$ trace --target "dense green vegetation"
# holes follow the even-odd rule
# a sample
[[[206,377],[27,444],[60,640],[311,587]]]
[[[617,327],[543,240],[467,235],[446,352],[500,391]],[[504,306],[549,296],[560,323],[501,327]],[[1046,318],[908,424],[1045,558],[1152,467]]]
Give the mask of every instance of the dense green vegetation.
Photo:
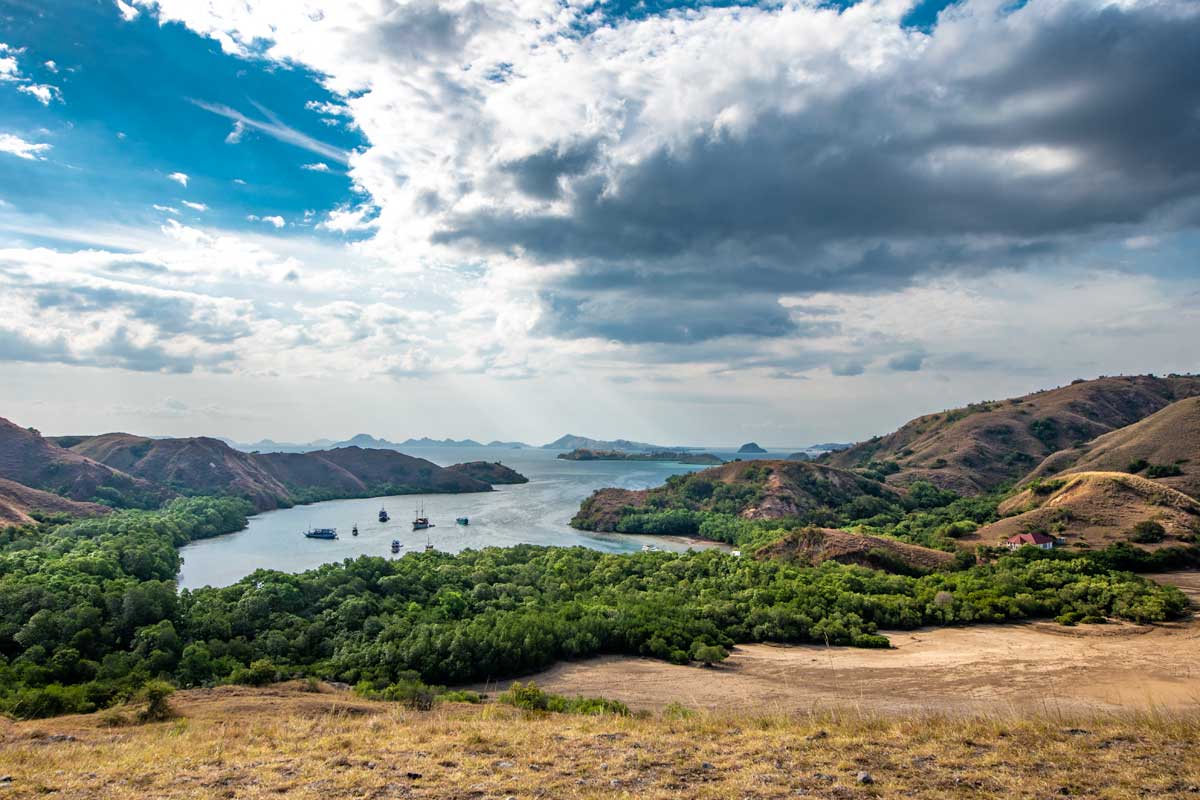
[[[424,704],[440,690],[435,686],[525,674],[562,660],[604,653],[647,655],[679,662],[719,662],[734,643],[761,641],[887,646],[878,629],[1051,617],[1070,620],[1113,616],[1142,621],[1169,619],[1187,607],[1182,594],[1115,570],[1149,566],[1150,559],[1191,558],[1187,550],[1166,557],[1128,549],[1084,557],[1038,551],[1004,554],[988,565],[920,576],[898,575],[830,562],[814,568],[716,553],[610,555],[583,548],[516,547],[449,554],[428,551],[393,560],[363,557],[296,575],[262,570],[229,587],[176,592],[180,544],[244,527],[248,504],[228,498],[177,499],[158,512],[125,511],[103,518],[6,531],[0,546],[0,709],[24,717],[90,710],[133,697],[153,679],[188,687],[224,682],[260,685],[299,674],[353,683],[365,695]],[[994,515],[994,500],[954,498],[932,487],[918,487],[901,506],[860,507],[858,522],[914,538],[950,536],[945,527]],[[700,525],[729,525],[732,515],[714,509]]]

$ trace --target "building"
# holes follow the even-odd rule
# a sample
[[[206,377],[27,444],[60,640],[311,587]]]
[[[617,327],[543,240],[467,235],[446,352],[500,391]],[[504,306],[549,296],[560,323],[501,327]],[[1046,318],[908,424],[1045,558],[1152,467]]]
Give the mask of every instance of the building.
[[[1010,550],[1015,550],[1023,546],[1030,545],[1040,549],[1049,550],[1055,546],[1055,538],[1039,532],[1033,532],[1018,534],[1008,538],[1005,543]]]

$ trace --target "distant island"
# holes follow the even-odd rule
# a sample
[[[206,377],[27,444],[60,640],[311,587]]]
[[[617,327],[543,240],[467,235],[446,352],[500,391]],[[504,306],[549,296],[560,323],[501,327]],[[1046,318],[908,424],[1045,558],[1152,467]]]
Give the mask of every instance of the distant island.
[[[768,451],[754,442],[750,442],[742,445],[737,452],[740,454],[764,454]]]
[[[542,445],[541,449],[571,450],[584,449],[599,451],[648,452],[681,452],[696,449],[685,447],[670,447],[623,439],[609,440],[602,440],[570,434],[566,434],[555,441]]]
[[[603,460],[608,461],[640,461],[673,462],[698,465],[719,465],[725,463],[722,459],[710,453],[693,453],[681,451],[657,451],[632,453],[619,450],[597,450],[586,448],[577,448],[569,452],[557,454],[557,458],[566,460],[581,461]]]

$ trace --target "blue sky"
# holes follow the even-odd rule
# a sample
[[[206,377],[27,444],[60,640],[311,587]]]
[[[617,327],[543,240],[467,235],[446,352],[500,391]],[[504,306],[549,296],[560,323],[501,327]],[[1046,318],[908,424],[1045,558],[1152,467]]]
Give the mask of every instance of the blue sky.
[[[656,441],[793,445],[870,436],[927,411],[1034,390],[1097,374],[1200,371],[1200,48],[1200,6],[1190,0],[907,0],[732,2],[592,0],[251,0],[223,5],[182,0],[0,1],[0,415],[56,433],[107,430],[298,440],[356,434],[550,440],[565,432]]]
[[[181,219],[197,219],[233,229],[256,227],[246,216],[280,216],[299,224],[305,211],[324,211],[353,199],[344,163],[249,127],[236,143],[226,143],[235,122],[198,105],[225,106],[263,123],[273,121],[341,152],[363,146],[363,137],[343,124],[324,125],[326,117],[305,106],[335,101],[311,72],[299,67],[256,63],[222,53],[220,46],[175,23],[162,24],[147,13],[125,22],[114,4],[82,0],[63,0],[32,14],[26,3],[0,3],[5,41],[24,50],[17,58],[23,73],[36,83],[55,86],[60,94],[46,105],[28,93],[0,90],[0,114],[7,130],[54,147],[43,163],[0,158],[0,196],[19,197],[21,210],[53,219],[128,225],[151,225],[163,217],[154,204],[179,209]],[[186,188],[166,177],[175,172],[190,176]],[[326,163],[329,172],[305,171],[304,164]],[[200,212],[183,205],[184,201],[205,204],[209,211]]]

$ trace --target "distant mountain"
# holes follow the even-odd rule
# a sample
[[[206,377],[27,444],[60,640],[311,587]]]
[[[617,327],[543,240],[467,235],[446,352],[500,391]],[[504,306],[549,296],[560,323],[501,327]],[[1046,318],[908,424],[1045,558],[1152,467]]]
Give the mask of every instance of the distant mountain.
[[[696,453],[676,451],[629,452],[612,450],[594,450],[579,448],[566,453],[559,453],[556,458],[573,461],[591,461],[595,460],[614,461],[640,461],[673,462],[685,464],[710,466],[724,464],[724,460],[710,453]]]
[[[494,485],[528,483],[528,478],[499,462],[474,461],[446,467],[447,471],[463,475]]]
[[[493,441],[485,445],[474,439],[433,439],[428,437],[410,438],[402,442],[394,442],[363,433],[341,441],[322,439],[307,443],[283,443],[268,439],[264,439],[254,443],[239,443],[226,439],[221,439],[236,449],[246,452],[256,452],[269,453],[277,452],[300,453],[344,447],[357,447],[372,449],[402,450],[406,448],[453,447],[464,447],[517,449],[532,447],[522,442],[513,442]]]
[[[805,450],[809,451],[832,452],[848,449],[854,445],[851,443],[821,443],[808,446]]]
[[[599,440],[571,434],[567,434],[548,444],[542,445],[541,449],[572,450],[581,449],[594,450],[647,452],[651,451],[686,450],[692,448],[666,447],[652,444],[621,439],[613,440]]]
[[[742,445],[737,452],[740,454],[762,454],[767,453],[767,450],[763,448],[754,442],[750,442]]]
[[[1143,419],[1177,401],[1200,394],[1200,376],[1179,375],[1166,377],[1140,376],[1101,378],[1005,400],[975,403],[969,406],[915,418],[893,433],[821,456],[820,463],[847,468],[869,468],[886,477],[889,484],[907,485],[922,479],[967,495],[988,492],[1006,482],[1021,479],[1049,456],[1063,450],[1083,447],[1090,440]]]

